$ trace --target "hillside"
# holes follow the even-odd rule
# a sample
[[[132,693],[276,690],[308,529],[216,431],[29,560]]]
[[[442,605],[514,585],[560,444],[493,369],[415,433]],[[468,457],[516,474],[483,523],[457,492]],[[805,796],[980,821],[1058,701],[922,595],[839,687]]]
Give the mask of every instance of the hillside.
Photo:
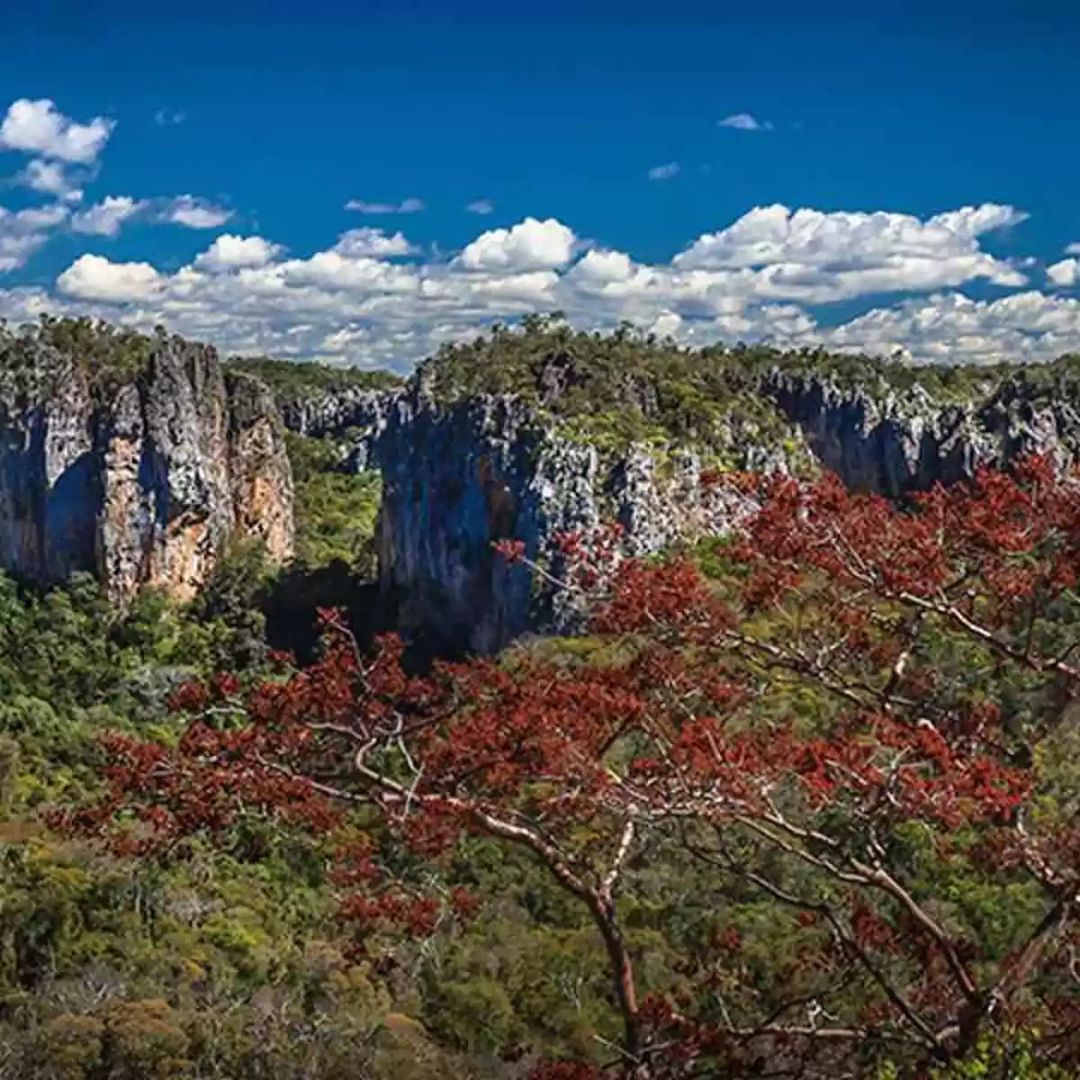
[[[559,532],[595,529],[605,519],[620,522],[630,552],[651,553],[725,528],[733,508],[704,493],[700,478],[718,470],[784,471],[808,477],[826,467],[852,487],[903,499],[934,484],[970,479],[980,465],[1003,466],[1030,452],[1048,453],[1063,463],[1080,459],[1080,365],[1075,357],[1040,367],[912,368],[894,362],[816,352],[783,353],[763,347],[693,350],[623,330],[606,335],[575,332],[556,319],[533,318],[518,330],[497,327],[475,341],[445,348],[422,364],[409,384],[381,391],[364,385],[334,391],[320,372],[312,388],[291,388],[280,403],[292,431],[331,440],[342,469],[380,476],[381,508],[375,545],[382,595],[395,605],[395,622],[410,635],[433,638],[436,651],[495,650],[524,632],[574,629],[575,613],[520,571],[507,572],[492,555],[491,542],[514,536],[524,541],[530,558],[549,561]]]

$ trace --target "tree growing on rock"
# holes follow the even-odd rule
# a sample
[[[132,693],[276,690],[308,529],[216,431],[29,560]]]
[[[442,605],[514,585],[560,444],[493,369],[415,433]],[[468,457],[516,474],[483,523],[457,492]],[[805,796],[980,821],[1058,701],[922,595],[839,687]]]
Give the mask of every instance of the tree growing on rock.
[[[243,815],[270,814],[334,836],[342,916],[361,944],[376,928],[394,924],[422,936],[473,910],[477,897],[440,884],[449,856],[464,835],[479,834],[528,853],[591,918],[605,956],[619,1032],[599,1033],[596,1058],[541,1067],[547,1080],[593,1077],[959,1075],[964,1062],[994,1060],[1007,1076],[1022,1050],[1033,1077],[1080,1066],[1080,895],[1076,697],[1080,684],[1080,488],[1035,458],[1012,475],[982,471],[973,484],[934,490],[906,508],[846,491],[837,481],[715,477],[759,501],[762,509],[709,557],[723,572],[707,578],[690,558],[620,561],[608,574],[569,536],[577,587],[596,595],[591,627],[604,643],[590,662],[570,662],[523,650],[407,675],[394,637],[363,656],[334,612],[326,612],[326,648],[318,663],[245,692],[231,675],[183,689],[174,704],[191,718],[176,747],[111,735],[108,795],[101,803],[58,818],[65,828],[107,837],[116,849],[141,857],[170,850],[195,832],[221,836]],[[629,901],[644,890],[665,891],[669,922],[687,926],[677,976],[660,985],[644,980],[624,918]],[[522,559],[520,546],[503,545],[506,558]]]

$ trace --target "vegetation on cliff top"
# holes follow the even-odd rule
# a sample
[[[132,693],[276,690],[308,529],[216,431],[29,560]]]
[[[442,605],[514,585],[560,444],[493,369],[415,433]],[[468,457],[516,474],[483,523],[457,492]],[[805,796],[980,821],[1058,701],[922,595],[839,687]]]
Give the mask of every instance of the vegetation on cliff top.
[[[63,318],[42,314],[39,322],[12,329],[0,320],[0,379],[6,392],[36,398],[48,397],[57,392],[56,378],[63,377],[63,371],[43,364],[50,350],[74,364],[85,376],[94,394],[105,399],[119,387],[133,381],[145,371],[156,343],[166,336],[162,329],[153,337],[90,318]]]
[[[298,402],[323,395],[355,390],[390,391],[406,381],[400,376],[384,370],[363,370],[353,367],[334,367],[312,362],[294,362],[264,358],[232,357],[228,362],[229,367],[255,376],[268,385],[280,402]]]
[[[575,331],[557,315],[525,317],[520,328],[499,326],[469,342],[446,346],[420,366],[419,372],[439,400],[454,401],[482,394],[510,394],[569,425],[569,430],[604,443],[672,440],[726,449],[731,424],[747,426],[764,442],[784,439],[786,431],[762,386],[773,372],[829,382],[843,390],[862,391],[873,397],[910,394],[918,387],[939,406],[965,402],[981,405],[1010,385],[1025,388],[1034,399],[1080,394],[1080,357],[1066,356],[1051,364],[995,366],[916,366],[893,360],[832,352],[819,348],[784,350],[762,345],[711,346],[695,350],[624,326],[610,333]]]
[[[939,406],[961,403],[983,404],[1017,391],[1036,402],[1080,395],[1080,356],[1065,355],[1053,363],[997,366],[913,365],[895,360],[810,348],[784,350],[762,345],[710,346],[695,350],[624,325],[611,332],[574,331],[559,314],[525,316],[519,326],[496,325],[474,340],[445,346],[419,366],[418,375],[440,400],[450,402],[482,394],[510,394],[564,425],[568,432],[608,445],[630,442],[692,442],[721,449],[731,440],[731,424],[746,425],[764,439],[782,440],[785,429],[761,388],[771,372],[828,381],[842,390],[878,397],[910,395],[918,389]],[[104,396],[144,372],[157,343],[169,338],[162,327],[149,335],[94,319],[41,315],[39,322],[13,329],[0,322],[0,372],[11,389],[42,392],[41,344],[71,358],[87,375],[94,389]],[[232,357],[225,366],[256,376],[269,386],[281,404],[300,403],[319,396],[356,390],[386,391],[402,386],[405,380],[392,372],[259,358]]]
[[[0,319],[0,375],[12,380],[11,389],[49,394],[52,371],[43,370],[43,346],[72,361],[86,375],[93,389],[103,396],[139,378],[146,371],[155,350],[168,340],[194,348],[196,344],[157,328],[153,335],[88,317],[60,317],[42,314],[37,322],[11,328]],[[364,371],[351,367],[333,368],[320,364],[283,361],[264,358],[235,357],[224,361],[226,367],[252,375],[265,382],[280,400],[296,400],[353,389],[386,390],[402,384],[403,378],[387,371]]]

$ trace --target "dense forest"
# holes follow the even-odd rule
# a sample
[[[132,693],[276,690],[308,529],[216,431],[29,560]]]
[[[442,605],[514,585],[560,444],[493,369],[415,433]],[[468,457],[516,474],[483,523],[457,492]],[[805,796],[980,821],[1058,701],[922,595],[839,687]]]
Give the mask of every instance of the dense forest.
[[[711,474],[702,482],[730,485],[749,507],[741,532],[639,561],[619,556],[617,530],[565,538],[564,587],[587,598],[592,615],[587,635],[522,641],[497,657],[403,668],[400,643],[369,621],[378,476],[345,469],[346,444],[289,436],[296,491],[297,559],[273,568],[254,545],[236,544],[196,601],[181,606],[150,590],[120,612],[87,576],[44,591],[0,577],[0,1078],[521,1078],[832,1077],[1063,1080],[1080,1070],[1078,755],[1080,494],[1042,459],[898,506],[821,481]],[[757,425],[774,423],[745,392],[777,359],[765,349],[694,353],[622,332],[599,338],[545,320],[444,351],[420,370],[438,396],[515,392],[590,438],[710,439],[719,415],[741,400]],[[395,386],[392,378],[242,361],[283,396]],[[87,338],[109,378],[129,378],[145,361],[144,338]],[[804,355],[792,364],[821,365],[905,384],[896,365]],[[1075,377],[1073,361],[1023,376],[1050,385]],[[936,372],[942,396],[988,374]],[[68,347],[87,328],[49,322],[42,331]],[[520,563],[522,549],[506,541],[499,557]],[[5,336],[5,357],[17,356],[19,335]]]

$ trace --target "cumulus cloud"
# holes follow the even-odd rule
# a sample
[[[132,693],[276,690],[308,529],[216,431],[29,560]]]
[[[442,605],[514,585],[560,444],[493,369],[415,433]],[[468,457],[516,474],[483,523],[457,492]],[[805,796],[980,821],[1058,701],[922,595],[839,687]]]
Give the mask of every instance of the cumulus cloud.
[[[61,162],[33,158],[15,178],[16,182],[40,193],[58,196],[70,202],[78,202],[82,197],[82,192],[74,178]]]
[[[1019,210],[991,205],[955,209],[925,220],[903,215],[841,214],[761,208],[692,244],[673,261],[640,263],[625,251],[583,244],[568,226],[554,219],[527,218],[510,227],[481,232],[455,259],[421,258],[402,233],[366,228],[345,231],[323,250],[290,257],[267,237],[223,236],[189,264],[170,274],[143,263],[118,263],[86,255],[62,273],[54,291],[0,288],[0,313],[21,319],[40,309],[95,314],[147,330],[157,323],[232,351],[406,369],[447,342],[468,338],[493,320],[510,321],[528,312],[562,310],[575,326],[603,329],[626,321],[688,344],[755,341],[890,353],[901,347],[914,359],[981,362],[1005,357],[1042,360],[1080,346],[1080,299],[1026,291],[997,300],[971,301],[954,289],[992,276],[1022,281],[1009,264],[994,262],[978,245],[984,232],[1020,221]],[[923,296],[876,307],[839,325],[827,306],[833,299],[892,294],[898,284]],[[0,235],[34,236],[62,226],[69,211],[60,202],[33,217],[0,217]]]
[[[356,199],[350,199],[345,205],[344,209],[370,215],[407,214],[416,213],[425,209],[425,204],[421,199],[414,197],[408,197],[398,203],[378,202],[372,202]]]
[[[981,278],[998,285],[1014,287],[1025,284],[1026,278],[1013,266],[982,251],[977,240],[982,233],[1023,221],[1026,215],[1012,207],[993,204],[958,209],[923,220],[910,215],[887,212],[826,212],[810,209],[791,209],[779,204],[752,209],[725,230],[703,235],[672,261],[677,269],[752,273],[759,296],[823,303],[871,293],[923,291],[952,286]]]
[[[72,163],[89,164],[95,161],[108,140],[115,125],[112,120],[99,116],[84,124],[77,123],[58,111],[51,99],[18,99],[10,105],[0,126],[0,148],[20,151]]]
[[[494,212],[495,208],[494,203],[489,199],[485,198],[481,198],[469,202],[466,206],[466,210],[472,213],[480,215],[488,215]]]
[[[369,296],[373,305],[377,306],[387,298],[399,293],[416,293],[421,284],[413,271],[369,257],[349,257],[336,249],[316,253],[306,260],[291,260],[280,267],[281,281],[288,286],[312,286],[330,293],[348,292],[358,296]]]
[[[673,161],[650,168],[647,173],[648,180],[659,181],[668,180],[673,178],[681,172],[681,167],[678,162]]]
[[[1058,262],[1047,267],[1046,272],[1048,281],[1057,288],[1070,288],[1080,285],[1080,259],[1073,257]]]
[[[51,230],[66,221],[70,211],[60,203],[48,206],[30,208],[13,212],[0,206],[0,273],[13,271],[23,266],[31,256],[47,242]]]
[[[127,196],[108,196],[98,203],[71,217],[71,227],[75,232],[91,235],[114,237],[118,234],[124,222],[136,215],[144,208],[145,203]]]
[[[485,232],[465,247],[458,258],[459,265],[467,270],[495,272],[553,269],[563,266],[571,260],[577,238],[572,230],[554,218],[542,220],[528,217],[510,229],[496,229]]]
[[[189,195],[184,195],[163,201],[158,220],[195,229],[208,229],[220,227],[228,222],[233,217],[233,211],[213,204],[205,200]]]
[[[1048,361],[1080,347],[1080,300],[1027,291],[991,301],[976,301],[955,292],[906,301],[892,308],[878,308],[818,336],[830,346],[887,356],[896,353],[920,362],[959,363],[994,363],[1006,358],[1016,361]]]
[[[1065,249],[1065,254],[1070,255],[1080,255],[1080,242],[1076,242],[1068,245]]]
[[[163,289],[163,279],[153,266],[143,262],[114,263],[106,258],[90,254],[83,254],[57,278],[57,286],[61,293],[77,299],[117,304],[150,300]]]
[[[741,131],[754,132],[769,131],[773,129],[773,124],[768,121],[760,121],[750,113],[742,112],[729,115],[718,121],[717,126]]]
[[[417,250],[400,231],[388,236],[382,229],[366,227],[350,230],[341,235],[333,250],[337,253],[349,258],[371,257],[380,258],[414,254]]]
[[[259,236],[243,237],[230,234],[224,234],[217,237],[208,249],[197,257],[194,264],[197,268],[216,273],[247,267],[261,267],[268,263],[282,250],[280,246],[272,243]]]

